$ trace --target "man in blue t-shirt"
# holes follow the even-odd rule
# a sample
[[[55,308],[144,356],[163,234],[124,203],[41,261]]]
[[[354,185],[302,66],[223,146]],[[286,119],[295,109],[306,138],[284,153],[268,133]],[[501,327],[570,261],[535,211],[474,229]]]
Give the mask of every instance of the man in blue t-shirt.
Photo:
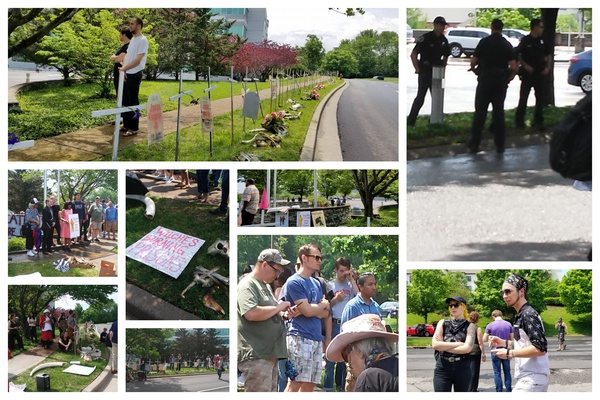
[[[322,260],[321,250],[317,245],[308,244],[301,247],[298,254],[300,265],[298,272],[288,279],[282,289],[281,300],[290,302],[291,307],[296,306],[300,314],[290,320],[287,339],[288,356],[298,374],[294,380],[290,380],[285,391],[290,392],[312,392],[316,383],[320,382],[322,370],[323,339],[321,318],[328,318],[330,307],[329,303],[325,298],[322,287],[319,281],[312,277],[313,272],[319,271]]]

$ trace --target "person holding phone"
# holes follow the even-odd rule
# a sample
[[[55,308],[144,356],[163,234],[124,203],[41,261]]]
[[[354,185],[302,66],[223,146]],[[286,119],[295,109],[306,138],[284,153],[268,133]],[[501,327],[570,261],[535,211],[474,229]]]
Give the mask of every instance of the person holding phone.
[[[342,313],[346,304],[358,293],[358,287],[351,273],[351,261],[346,257],[339,257],[335,262],[335,279],[331,280],[329,284],[333,291],[333,296],[330,301],[331,306],[332,328],[331,338],[332,340],[341,332],[341,323]],[[325,368],[324,391],[334,391],[334,382],[339,391],[344,391],[346,375],[346,362],[334,362],[328,360]]]
[[[502,287],[502,296],[507,306],[512,307],[518,312],[513,324],[514,332],[514,340],[504,340],[497,336],[489,336],[489,345],[497,348],[490,351],[501,359],[515,359],[515,383],[512,388],[513,392],[548,392],[550,371],[547,350],[548,345],[542,320],[538,313],[527,301],[528,280],[519,275],[512,273],[506,279]]]
[[[281,314],[286,311],[292,316],[294,311],[290,306],[290,301],[277,301],[269,285],[283,272],[290,261],[285,259],[277,249],[265,249],[260,253],[253,269],[238,283],[237,300],[238,340],[238,368],[244,376],[244,392],[277,392],[278,368],[278,360],[287,358],[286,337],[286,328]]]

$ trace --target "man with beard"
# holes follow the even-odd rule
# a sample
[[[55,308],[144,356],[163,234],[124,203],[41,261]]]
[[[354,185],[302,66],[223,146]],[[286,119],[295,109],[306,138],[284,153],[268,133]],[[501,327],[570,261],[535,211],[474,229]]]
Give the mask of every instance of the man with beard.
[[[547,341],[542,320],[537,312],[531,306],[527,300],[528,281],[519,275],[511,274],[506,279],[502,287],[502,295],[507,306],[512,307],[518,312],[514,324],[514,341],[502,339],[496,336],[489,336],[489,345],[497,348],[491,351],[501,359],[515,359],[515,384],[512,391],[533,392],[544,392],[548,391],[550,371],[547,350]]]

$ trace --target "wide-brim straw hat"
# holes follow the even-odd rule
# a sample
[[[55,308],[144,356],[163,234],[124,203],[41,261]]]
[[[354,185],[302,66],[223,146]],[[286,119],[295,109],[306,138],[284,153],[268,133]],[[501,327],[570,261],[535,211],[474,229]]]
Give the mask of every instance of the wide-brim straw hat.
[[[345,322],[342,326],[341,333],[336,336],[330,343],[326,350],[326,356],[329,361],[338,362],[344,362],[342,355],[343,350],[350,344],[367,338],[380,337],[393,340],[398,342],[399,336],[395,333],[387,332],[384,324],[379,315],[373,314],[364,314]]]

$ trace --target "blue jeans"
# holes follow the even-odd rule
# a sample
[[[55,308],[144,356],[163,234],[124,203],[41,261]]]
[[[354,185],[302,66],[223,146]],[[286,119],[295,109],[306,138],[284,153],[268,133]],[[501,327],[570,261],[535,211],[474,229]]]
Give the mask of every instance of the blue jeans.
[[[280,359],[278,362],[278,372],[277,391],[280,392],[284,392],[288,382],[288,378],[285,374],[286,368],[286,363],[287,359]]]
[[[346,364],[343,362],[337,362],[327,361],[325,366],[324,389],[326,391],[334,391],[334,376],[335,378],[335,383],[339,390],[343,392],[345,387],[346,373]],[[341,324],[337,323],[334,320],[332,323],[332,339],[340,333]],[[334,367],[335,369],[335,376],[334,373]]]
[[[504,360],[500,358],[494,354],[492,354],[492,363],[494,374],[494,379],[496,390],[496,392],[503,392],[503,385],[501,371],[501,367],[504,371],[505,380],[504,382],[507,392],[512,392],[512,382],[511,373],[510,360]]]

